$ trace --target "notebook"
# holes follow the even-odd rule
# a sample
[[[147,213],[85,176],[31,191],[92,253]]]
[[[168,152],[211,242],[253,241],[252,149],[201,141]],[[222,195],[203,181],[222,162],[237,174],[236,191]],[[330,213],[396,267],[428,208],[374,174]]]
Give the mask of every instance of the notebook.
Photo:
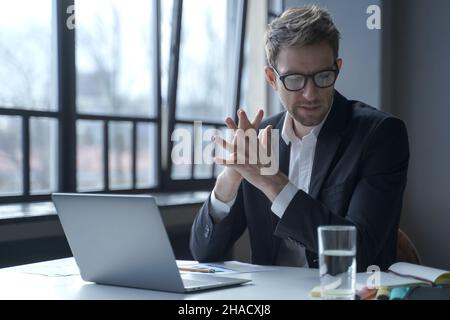
[[[390,266],[387,272],[373,273],[361,273],[357,274],[357,282],[361,284],[366,283],[366,286],[370,288],[388,287],[390,288],[394,287],[424,285],[422,286],[441,285],[450,285],[450,271],[448,271],[404,262],[399,262]]]
[[[356,291],[364,289],[362,288],[377,289],[383,287],[391,288],[398,287],[428,286],[439,285],[450,285],[450,271],[443,270],[419,265],[402,262],[398,262],[389,267],[388,271],[376,273],[360,273],[356,274]],[[311,290],[310,295],[313,297],[320,297],[320,286],[316,286]]]

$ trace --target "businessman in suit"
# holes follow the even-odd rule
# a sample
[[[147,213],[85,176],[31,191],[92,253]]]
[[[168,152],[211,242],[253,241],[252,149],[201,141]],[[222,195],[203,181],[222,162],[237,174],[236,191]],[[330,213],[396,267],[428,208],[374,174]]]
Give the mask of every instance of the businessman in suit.
[[[307,267],[318,267],[318,248],[317,227],[325,225],[351,225],[357,228],[357,263],[359,272],[372,265],[385,269],[395,260],[397,235],[409,160],[408,136],[404,123],[391,115],[377,110],[361,102],[348,100],[333,88],[344,62],[338,56],[340,35],[327,11],[317,6],[289,9],[270,24],[265,37],[268,66],[265,70],[266,77],[271,86],[278,94],[286,111],[262,121],[263,115],[261,110],[251,123],[244,111],[238,112],[238,125],[229,117],[225,122],[236,134],[255,129],[261,130],[258,143],[264,144],[272,130],[279,130],[279,169],[274,175],[263,175],[256,165],[244,164],[216,159],[217,163],[225,164],[225,169],[218,177],[213,191],[199,212],[192,226],[190,245],[194,258],[202,262],[223,260],[233,245],[248,227],[252,254],[252,262],[256,264]],[[235,140],[229,142],[216,136],[216,142],[232,152],[236,150]]]

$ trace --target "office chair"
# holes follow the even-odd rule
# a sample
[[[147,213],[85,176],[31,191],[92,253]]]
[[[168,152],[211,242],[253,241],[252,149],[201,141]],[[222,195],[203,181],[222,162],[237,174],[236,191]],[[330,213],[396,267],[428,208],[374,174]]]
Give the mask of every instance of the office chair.
[[[420,265],[422,264],[419,254],[416,248],[409,237],[400,229],[398,230],[397,249],[397,256],[396,258],[397,262],[407,262]]]

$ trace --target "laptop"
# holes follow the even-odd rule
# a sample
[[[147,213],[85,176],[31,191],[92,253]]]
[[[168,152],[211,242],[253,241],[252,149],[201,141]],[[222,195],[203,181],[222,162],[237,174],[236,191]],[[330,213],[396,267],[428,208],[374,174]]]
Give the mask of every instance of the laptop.
[[[154,198],[150,196],[102,195],[70,194],[53,194],[52,199],[55,205],[59,218],[83,280],[101,284],[182,293],[243,284],[252,281],[245,279],[223,277],[207,274],[180,274],[170,242],[158,208]]]

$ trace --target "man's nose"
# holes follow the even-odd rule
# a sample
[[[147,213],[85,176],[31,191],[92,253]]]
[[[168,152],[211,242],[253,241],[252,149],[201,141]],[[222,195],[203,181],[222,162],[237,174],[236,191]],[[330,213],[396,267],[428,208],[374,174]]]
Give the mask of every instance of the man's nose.
[[[318,89],[311,78],[308,78],[305,87],[303,90],[303,97],[308,100],[315,100],[317,96],[318,92]]]

